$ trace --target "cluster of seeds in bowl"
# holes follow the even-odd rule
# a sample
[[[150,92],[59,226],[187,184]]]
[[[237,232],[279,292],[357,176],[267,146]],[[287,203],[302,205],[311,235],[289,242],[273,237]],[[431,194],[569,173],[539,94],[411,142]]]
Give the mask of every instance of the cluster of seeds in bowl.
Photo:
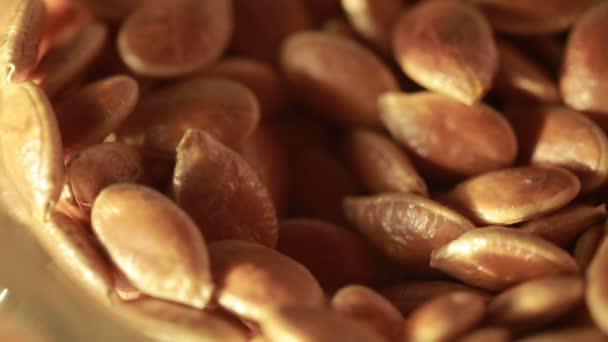
[[[4,179],[0,200],[22,219],[64,275],[124,321],[152,339],[162,341],[348,342],[463,341],[602,341],[608,339],[608,248],[605,201],[608,189],[608,1],[597,0],[23,0],[0,0],[0,166]]]

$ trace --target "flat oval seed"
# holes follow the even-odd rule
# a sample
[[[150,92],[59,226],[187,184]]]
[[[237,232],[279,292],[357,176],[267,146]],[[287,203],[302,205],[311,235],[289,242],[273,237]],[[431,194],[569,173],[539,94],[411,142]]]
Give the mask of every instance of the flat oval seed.
[[[175,150],[187,129],[201,129],[206,131],[224,144],[231,146],[237,146],[256,129],[260,118],[259,106],[254,94],[248,89],[236,82],[219,78],[196,77],[179,82],[149,93],[141,101],[134,114],[130,116],[118,133],[118,139],[142,148],[148,153],[162,157],[173,159],[175,154]]]
[[[582,111],[596,112],[598,117],[604,124],[607,120],[606,115],[608,108],[608,69],[605,62],[608,58],[608,49],[599,48],[605,45],[605,38],[608,34],[608,3],[601,2],[580,18],[568,37],[560,82],[561,91],[565,103],[575,109]]]
[[[604,238],[598,248],[586,272],[587,286],[586,295],[585,293],[587,307],[596,326],[606,334],[608,331],[608,275],[608,239]]]
[[[124,144],[118,143],[102,143],[104,144],[95,145],[78,153],[70,160],[66,166],[66,171],[67,181],[72,191],[76,203],[86,214],[90,214],[94,202],[99,193],[105,188],[113,184],[125,182],[141,183],[145,181],[146,173],[144,161],[138,150]]]
[[[5,85],[2,90],[0,125],[2,132],[0,139],[1,158],[6,170],[6,176],[11,179],[16,189],[24,198],[28,202],[34,218],[46,220],[59,198],[64,184],[64,169],[61,138],[54,112],[49,101],[41,89],[33,83],[29,82]]]
[[[342,0],[341,3],[349,21],[359,34],[368,41],[384,51],[389,52],[394,25],[404,7],[404,2],[401,0],[386,0],[382,1],[366,0]]]
[[[253,169],[267,188],[269,192],[278,215],[281,216],[286,213],[289,199],[289,177],[288,150],[279,140],[274,131],[268,126],[259,126],[243,143],[238,150],[241,155]]]
[[[321,307],[325,301],[324,295],[318,283],[309,271],[302,265],[290,258],[274,250],[261,245],[243,241],[231,240],[213,242],[209,246],[209,250],[214,278],[217,284],[216,296],[219,303],[225,309],[234,313],[243,318],[260,322],[264,322],[269,312],[283,305],[292,305],[300,307]]]
[[[458,339],[458,342],[486,342],[490,341],[495,342],[511,342],[511,333],[506,328],[498,327],[485,327],[483,328],[478,328]]]
[[[277,250],[301,263],[310,270],[325,290],[330,293],[347,284],[365,284],[372,285],[382,278],[383,272],[387,265],[385,261],[369,243],[353,232],[343,227],[319,220],[303,218],[297,218],[281,221],[279,239]]]
[[[584,284],[581,278],[572,276],[555,276],[531,280],[509,289],[496,296],[488,305],[488,319],[490,323],[507,327],[517,332],[531,331],[546,325],[556,320],[582,302],[584,295]]]
[[[606,335],[601,331],[595,327],[591,326],[584,327],[580,327],[561,329],[557,329],[546,331],[521,339],[520,342],[569,342],[573,341],[596,342],[602,342],[606,341]]]
[[[449,293],[458,292],[469,292],[484,297],[487,301],[490,297],[485,291],[456,282],[436,280],[437,281],[410,281],[397,284],[383,289],[380,293],[390,301],[394,305],[398,308],[403,315],[409,315],[412,311],[434,298],[442,296]]]
[[[564,206],[578,195],[580,188],[580,182],[576,176],[563,168],[548,165],[544,166],[529,166],[510,168],[486,173],[460,183],[441,200],[444,201],[477,222],[492,224],[512,224],[528,220],[556,210]]]
[[[507,110],[507,116],[513,125],[518,136],[522,161],[534,163],[545,163],[563,167],[577,175],[581,183],[581,192],[590,192],[598,189],[608,181],[608,138],[603,130],[594,122],[582,114],[566,107],[549,106],[551,107],[527,105],[513,106]]]
[[[473,104],[483,97],[491,85],[498,68],[498,54],[490,26],[483,15],[473,6],[464,2],[454,1],[428,1],[420,4],[403,14],[396,25],[393,37],[393,50],[397,60],[404,72],[415,81],[426,88],[452,97],[466,104]]]
[[[139,185],[123,183],[110,186],[101,192],[94,203],[91,218],[94,232],[112,260],[135,286],[147,295],[189,305],[198,308],[204,308],[210,299],[214,286],[211,280],[207,250],[205,240],[192,220],[183,211],[167,198],[152,189]]]
[[[564,0],[537,0],[533,1],[525,0],[475,0],[489,20],[494,28],[499,32],[516,35],[532,36],[547,35],[565,30],[591,5],[597,0],[580,0],[576,1]]]
[[[352,224],[374,244],[377,248],[394,261],[405,267],[424,272],[428,270],[431,251],[453,240],[474,227],[472,223],[456,212],[424,197],[411,194],[384,194],[368,197],[351,197],[344,200],[345,215]]]
[[[243,342],[247,341],[244,330],[225,318],[215,313],[190,308],[173,303],[151,298],[143,298],[138,300],[124,303],[117,303],[113,306],[114,312],[121,320],[155,341],[174,342]]]
[[[103,24],[95,22],[81,23],[81,27],[75,30],[71,30],[62,35],[43,57],[38,66],[34,71],[31,77],[45,92],[52,99],[83,73],[93,62],[96,57],[100,54],[108,35],[108,30]]]
[[[381,342],[385,340],[372,330],[363,324],[339,314],[328,310],[320,309],[297,307],[285,307],[273,313],[270,318],[265,321],[262,326],[262,330],[264,334],[270,342],[282,342],[286,341],[299,342],[333,342],[338,341],[361,342]]]
[[[111,133],[117,130],[135,108],[139,98],[139,86],[133,78],[125,75],[117,75],[93,82],[59,99],[55,106],[59,126],[61,131],[64,148],[69,152],[73,152],[101,142]]]
[[[587,228],[605,219],[607,214],[605,204],[597,206],[581,205],[572,205],[564,208],[554,213],[530,221],[520,226],[520,230],[532,233],[545,239],[562,247],[566,247],[570,244]]]
[[[404,318],[398,310],[394,306],[378,293],[371,289],[363,286],[355,285],[351,285],[342,288],[335,293],[331,301],[331,306],[333,310],[367,325],[389,341],[401,341],[404,337]]]
[[[84,287],[93,295],[105,301],[109,299],[112,286],[111,266],[102,254],[101,250],[92,234],[81,224],[58,212],[54,212],[49,221],[40,229],[34,229],[33,231],[39,242],[63,272],[67,276],[79,285]]]
[[[436,176],[469,176],[511,165],[516,157],[517,149],[517,142],[515,134],[509,123],[500,113],[488,106],[480,103],[469,106],[442,95],[428,92],[421,92],[416,94],[392,93],[383,95],[379,102],[382,120],[385,126],[398,141],[409,149],[420,162],[421,166],[432,171]]]
[[[593,258],[598,248],[605,236],[605,229],[603,224],[598,224],[588,228],[576,241],[573,254],[581,270],[586,271]]]
[[[76,2],[83,4],[97,17],[106,20],[114,22],[122,20],[133,11],[136,7],[145,2],[145,0],[105,0],[101,2],[97,0],[76,0]]]
[[[278,222],[269,192],[252,169],[242,157],[217,141],[204,131],[196,130],[188,130],[177,148],[177,161],[172,182],[172,193],[176,201],[196,222],[207,241],[211,241],[237,239],[259,243],[271,247],[275,247],[278,239]]]
[[[452,340],[470,330],[480,323],[485,313],[485,306],[484,299],[474,294],[463,292],[455,292],[435,298],[413,312],[408,318],[406,330],[408,341],[416,342],[447,341]]]
[[[234,0],[234,33],[232,43],[232,49],[239,55],[263,61],[274,65],[278,61],[280,46],[287,37],[299,31],[310,29],[312,25],[311,16],[303,0],[258,0],[253,2],[249,0]]]
[[[462,235],[457,239],[433,251],[430,264],[434,268],[438,269],[469,284],[490,290],[496,291],[538,277],[566,273],[578,273],[578,268],[576,262],[566,251],[534,235],[509,228],[501,227],[486,227],[472,230]]]
[[[174,0],[170,1],[144,1],[123,23],[118,34],[118,49],[121,56],[126,65],[138,74],[153,77],[169,77],[182,76],[210,65],[218,60],[228,46],[233,29],[232,14],[232,1],[226,0]]]
[[[270,65],[257,60],[239,57],[229,57],[204,70],[202,74],[216,77],[227,78],[238,82],[249,88],[255,95],[259,102],[261,114],[264,120],[275,117],[285,108],[287,99],[283,81],[277,71]]]
[[[38,58],[38,53],[44,30],[46,18],[46,11],[44,2],[41,0],[12,0],[14,1],[3,1],[3,13],[0,19],[0,67],[5,82],[16,82],[23,81],[37,64]]]
[[[427,186],[424,179],[419,175],[406,153],[394,142],[383,135],[370,130],[359,129],[351,132],[345,139],[343,146],[345,158],[353,171],[371,193],[396,192],[405,192],[428,196]]]
[[[376,102],[381,93],[398,90],[397,81],[387,66],[369,50],[352,40],[327,33],[314,32],[310,31],[292,35],[284,43],[281,56],[282,67],[287,79],[298,94],[319,112],[334,120],[346,125],[379,127],[380,123]]]
[[[499,54],[500,63],[499,68],[494,84],[495,90],[503,98],[507,100],[530,100],[545,103],[556,103],[560,101],[560,95],[558,87],[556,83],[546,71],[529,56],[524,52],[506,40],[500,39],[496,41]]]

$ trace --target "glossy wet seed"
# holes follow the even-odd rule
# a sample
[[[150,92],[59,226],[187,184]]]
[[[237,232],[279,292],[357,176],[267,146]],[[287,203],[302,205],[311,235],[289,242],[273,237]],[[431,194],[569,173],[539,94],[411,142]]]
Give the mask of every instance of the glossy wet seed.
[[[429,194],[425,180],[419,174],[405,151],[389,138],[371,130],[360,129],[353,131],[345,137],[343,145],[344,156],[350,168],[364,185],[370,193],[399,192],[414,193],[425,196]]]
[[[230,240],[212,242],[209,246],[210,259],[212,264],[213,277],[217,285],[216,296],[219,304],[225,309],[243,318],[263,323],[267,321],[267,316],[274,310],[285,305],[293,305],[297,307],[322,307],[326,301],[320,286],[314,277],[304,266],[292,259],[274,250],[264,246],[244,241]]]
[[[171,1],[143,1],[122,24],[117,40],[119,52],[125,64],[135,72],[142,75],[153,77],[171,77],[182,76],[206,67],[218,60],[228,46],[233,29],[232,14],[232,1],[226,0],[175,0]]]
[[[0,136],[0,154],[6,173],[5,177],[9,177],[17,191],[29,205],[30,215],[36,220],[46,220],[59,199],[64,183],[64,170],[61,138],[55,115],[50,103],[42,89],[30,81],[21,83],[6,85],[0,90],[2,98],[0,109],[0,125],[2,129]]]
[[[36,65],[38,61],[38,54],[44,31],[44,26],[46,18],[46,11],[44,2],[41,0],[8,0],[2,2],[3,12],[0,18],[0,65],[2,81],[7,83],[14,82],[18,82],[24,80]]]
[[[259,243],[269,247],[275,247],[278,239],[278,226],[276,214],[270,194],[253,170],[242,157],[213,138],[208,133],[198,130],[188,130],[177,147],[177,161],[173,175],[171,191],[175,200],[195,221],[207,241],[230,240],[243,240]]]
[[[449,96],[466,104],[473,104],[483,97],[490,87],[498,68],[498,54],[490,25],[485,18],[474,6],[462,1],[428,1],[417,4],[414,8],[404,11],[397,23],[394,31],[392,45],[396,60],[407,75],[423,87]]]
[[[390,48],[392,35],[394,26],[405,4],[403,0],[387,0],[383,1],[365,0],[342,0],[341,3],[349,21],[358,33],[372,44],[387,53]]]
[[[405,267],[423,272],[427,271],[432,250],[436,249],[457,238],[462,234],[474,228],[473,224],[469,220],[448,208],[422,196],[410,194],[384,194],[375,196],[361,197],[347,197],[344,202],[345,217],[370,241],[381,251],[392,260]]]
[[[517,151],[517,142],[515,134],[507,120],[498,112],[489,106],[480,103],[468,106],[446,96],[429,92],[421,92],[413,94],[397,93],[385,93],[379,101],[382,122],[396,140],[406,147],[419,162],[421,170],[430,170],[438,178],[471,176],[488,171],[503,168],[513,164]]]
[[[378,293],[367,287],[356,285],[349,285],[336,292],[331,300],[331,306],[334,311],[341,313],[358,321],[367,325],[381,335],[388,341],[401,341],[404,337],[404,319],[400,312],[388,301]]]
[[[578,195],[580,188],[580,182],[575,175],[563,168],[545,165],[546,166],[529,166],[509,168],[490,172],[469,179],[457,185],[450,191],[442,197],[441,201],[454,208],[476,222],[488,224],[512,224],[528,220],[559,209],[567,204]]]
[[[457,337],[470,330],[480,323],[484,316],[486,308],[483,298],[471,293],[463,292],[455,292],[434,298],[417,309],[407,318],[406,332],[407,340],[415,342],[432,341],[444,341],[453,340]]]
[[[434,268],[438,269],[469,284],[490,290],[498,291],[519,283],[538,277],[559,274],[571,274],[579,272],[575,259],[564,250],[532,234],[505,227],[486,227],[469,231],[451,242],[433,251],[430,264]]]
[[[206,243],[195,224],[184,212],[166,197],[152,189],[139,185],[124,183],[110,186],[101,192],[95,202],[92,210],[91,219],[94,232],[112,260],[134,285],[143,292],[151,296],[192,306],[200,309],[205,307],[211,298],[214,287],[211,277]]]
[[[504,326],[519,332],[533,330],[551,323],[565,314],[583,301],[584,293],[584,284],[581,277],[576,276],[555,276],[531,280],[506,290],[492,300],[488,306],[488,320],[493,324]]]

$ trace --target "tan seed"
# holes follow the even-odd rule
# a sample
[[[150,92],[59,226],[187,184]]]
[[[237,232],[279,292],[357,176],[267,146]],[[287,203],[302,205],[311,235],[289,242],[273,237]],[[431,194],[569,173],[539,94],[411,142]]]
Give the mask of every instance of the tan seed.
[[[119,298],[123,301],[132,301],[140,299],[146,296],[130,282],[124,274],[118,270],[114,270],[113,274],[114,286],[114,291]]]
[[[574,341],[597,342],[602,342],[606,341],[606,335],[601,331],[595,327],[591,326],[584,327],[560,329],[555,329],[543,332],[521,339],[520,342],[569,342]]]
[[[8,83],[23,81],[35,67],[38,61],[38,53],[45,26],[46,14],[45,3],[41,0],[6,0],[1,3],[4,11],[0,17],[0,67],[2,70],[3,81]]]
[[[534,330],[553,322],[582,302],[584,295],[584,284],[581,278],[572,276],[553,276],[549,277],[534,279],[511,288],[503,292],[492,300],[488,306],[488,320],[493,324],[507,327],[518,332]]]
[[[239,146],[256,128],[260,119],[259,106],[254,94],[248,89],[236,82],[219,78],[197,77],[180,81],[149,93],[142,99],[134,114],[130,116],[118,132],[118,139],[132,145],[140,147],[150,154],[169,159],[174,159],[176,148],[187,129],[202,129],[208,132],[216,139],[229,146]]]
[[[455,208],[476,222],[492,224],[512,224],[528,220],[556,210],[564,206],[578,195],[580,187],[580,182],[576,176],[563,168],[548,165],[540,166],[516,167],[489,172],[469,179],[459,184],[442,198],[442,201]]]
[[[139,88],[137,82],[131,77],[124,75],[117,75],[100,80],[87,85],[80,89],[63,97],[55,104],[55,108],[65,150],[73,152],[101,142],[111,133],[117,130],[135,108],[139,98]]]
[[[577,240],[574,249],[574,256],[581,270],[586,271],[605,235],[605,229],[603,224],[598,224],[588,228]]]
[[[422,92],[414,94],[389,93],[382,96],[379,102],[382,120],[385,126],[397,140],[411,151],[413,156],[418,159],[422,169],[431,171],[436,178],[445,178],[445,176],[469,176],[512,165],[517,152],[517,141],[513,130],[508,122],[499,112],[484,104],[465,105],[446,96],[429,92]]]
[[[475,7],[462,1],[426,1],[403,13],[396,25],[393,37],[393,51],[400,66],[407,75],[425,88],[450,96],[466,104],[474,104],[489,90],[498,68],[498,53],[492,34],[492,30],[486,19]]]
[[[606,271],[608,268],[608,240],[604,238],[598,248],[586,272],[587,285],[586,294],[586,304],[597,327],[605,333],[608,333],[608,272]]]
[[[296,307],[284,307],[274,313],[266,320],[262,326],[262,330],[264,334],[270,342],[282,342],[286,341],[299,342],[333,342],[338,341],[361,342],[381,342],[386,341],[380,336],[367,326],[357,321],[331,311],[324,309]]]
[[[94,203],[91,216],[94,232],[112,260],[133,284],[144,293],[154,297],[169,300],[199,308],[204,308],[210,300],[214,286],[211,280],[207,250],[205,240],[192,220],[183,211],[167,198],[152,189],[139,185],[123,183],[110,186],[101,192]]]
[[[51,342],[46,338],[39,335],[39,331],[35,330],[32,332],[31,325],[16,319],[9,313],[2,312],[0,316],[0,340],[7,341],[16,341],[39,342]]]
[[[578,272],[576,261],[564,250],[552,244],[537,236],[510,228],[500,227],[486,227],[472,230],[462,235],[457,239],[438,249],[434,250],[431,259],[431,266],[472,285],[491,290],[501,290],[508,287],[534,278],[559,274],[569,274]]]
[[[608,110],[608,71],[605,62],[608,57],[608,50],[600,48],[605,44],[605,38],[608,33],[608,3],[601,2],[582,16],[569,35],[566,47],[560,83],[562,95],[565,103],[577,110],[584,111],[596,112],[599,120],[605,123]]]
[[[153,77],[169,77],[182,76],[204,68],[218,60],[228,46],[233,29],[232,14],[232,1],[226,0],[174,0],[170,1],[145,1],[123,22],[118,35],[118,49],[121,56],[126,65],[138,74]]]
[[[16,189],[28,203],[30,208],[30,214],[37,220],[46,219],[59,199],[64,183],[64,170],[61,139],[55,115],[49,101],[41,89],[33,83],[27,82],[7,85],[1,89],[2,97],[0,108],[0,125],[2,132],[0,136],[0,153],[7,177],[11,180]]]
[[[331,306],[334,311],[341,313],[358,321],[367,325],[380,335],[386,338],[387,341],[401,341],[404,337],[404,319],[400,312],[389,302],[379,294],[371,289],[363,286],[355,285],[351,285],[342,288],[335,293],[331,301]]]
[[[312,25],[312,19],[304,0],[258,0],[254,1],[246,0],[234,0],[234,31],[231,48],[239,55],[263,61],[272,64],[277,64],[279,57],[279,52],[282,42],[289,36],[299,31],[310,29]],[[334,0],[322,0],[329,3]]]
[[[545,103],[555,103],[560,101],[560,94],[557,84],[545,70],[523,51],[506,40],[500,39],[496,41],[499,54],[500,64],[495,83],[495,90],[503,98],[507,100],[530,100]]]
[[[426,182],[418,173],[405,151],[400,148],[397,144],[385,136],[370,130],[359,129],[353,131],[345,138],[343,146],[345,158],[352,170],[371,193],[396,192],[407,192],[427,196],[428,192]]]
[[[511,335],[508,329],[500,327],[484,327],[476,329],[465,335],[462,338],[458,339],[458,342],[486,342],[490,341],[495,342],[507,342],[511,341]]]
[[[146,178],[146,172],[143,158],[137,150],[127,145],[119,143],[103,143],[91,147],[82,151],[74,156],[68,163],[66,167],[66,176],[75,201],[79,208],[89,215],[94,202],[101,191],[112,184],[124,182],[143,183]]]
[[[280,114],[284,109],[286,105],[286,94],[282,78],[274,68],[270,65],[254,59],[238,57],[229,57],[222,60],[216,64],[204,70],[203,74],[208,76],[226,78],[239,82],[249,88],[255,95],[259,102],[261,114],[263,119],[273,118]]]
[[[427,198],[411,194],[383,194],[369,197],[347,197],[344,202],[345,215],[354,226],[381,251],[397,263],[414,271],[428,272],[431,251],[457,238],[462,234],[474,228],[473,224],[461,215]]]
[[[470,330],[480,323],[485,313],[485,304],[483,298],[467,292],[454,292],[433,299],[414,311],[409,317],[407,322],[406,333],[408,337],[407,341],[418,342],[447,341],[452,340]]]
[[[587,228],[605,219],[607,214],[606,209],[604,204],[598,206],[582,205],[568,206],[554,213],[535,219],[524,224],[519,227],[521,230],[529,232],[539,236],[562,247],[566,247],[570,244]]]
[[[54,211],[49,221],[42,228],[33,230],[37,239],[63,273],[78,285],[87,289],[89,293],[104,301],[108,300],[113,284],[111,272],[111,266],[102,254],[101,250],[92,234],[81,224],[65,215]]]
[[[214,278],[217,284],[216,296],[219,303],[223,308],[243,318],[264,323],[267,319],[267,315],[273,310],[285,305],[293,305],[299,307],[321,307],[325,302],[324,295],[318,283],[309,271],[302,265],[290,258],[274,250],[261,245],[243,241],[231,240],[213,242],[209,246],[209,250]]]
[[[495,29],[500,32],[509,34],[529,36],[534,36],[547,35],[565,30],[570,27],[581,14],[591,5],[598,1],[594,0],[581,0],[575,1],[563,0],[474,0],[481,8]]]
[[[31,78],[40,85],[40,86],[50,98],[53,98],[80,77],[93,62],[95,58],[99,55],[108,36],[108,30],[103,24],[96,22],[88,22],[86,23],[81,23],[77,29],[64,32],[50,48],[40,62],[38,66],[34,71]]]
[[[259,243],[269,247],[276,246],[278,235],[278,222],[270,194],[253,170],[242,157],[213,138],[206,132],[199,130],[188,130],[177,148],[177,161],[173,177],[171,190],[176,201],[197,223],[207,241],[211,241],[237,239]]]
[[[364,284],[373,285],[380,280],[388,267],[387,263],[371,245],[370,243],[348,229],[343,227],[319,220],[303,218],[295,218],[281,221],[279,239],[277,250],[301,263],[310,270],[322,286],[324,290],[330,293],[347,284]]]
[[[134,301],[117,304],[113,307],[115,313],[122,321],[141,332],[154,341],[171,342],[243,342],[247,341],[244,330],[224,317],[211,312],[189,308],[181,305],[151,298],[144,298]]]
[[[292,35],[284,43],[281,55],[281,61],[284,74],[298,95],[318,111],[333,120],[345,125],[379,127],[380,123],[376,101],[382,93],[398,90],[398,84],[390,69],[377,57],[370,51],[358,43],[350,39],[327,33],[309,31]]]
[[[382,290],[381,294],[389,300],[394,305],[398,308],[403,315],[407,315],[425,303],[434,298],[442,296],[449,293],[458,292],[469,292],[485,298],[487,302],[490,298],[487,292],[461,283],[440,280],[422,281],[409,281],[390,286]]]
[[[507,110],[507,115],[514,127],[520,143],[521,160],[525,162],[538,163],[545,163],[563,167],[577,175],[581,183],[581,192],[590,192],[598,189],[608,181],[608,139],[605,132],[594,122],[582,114],[566,107],[551,106],[515,105]]]
[[[404,7],[404,0],[386,0],[382,1],[366,0],[342,0],[341,3],[349,21],[359,34],[371,43],[382,50],[388,52],[390,47],[393,30],[394,25]]]

